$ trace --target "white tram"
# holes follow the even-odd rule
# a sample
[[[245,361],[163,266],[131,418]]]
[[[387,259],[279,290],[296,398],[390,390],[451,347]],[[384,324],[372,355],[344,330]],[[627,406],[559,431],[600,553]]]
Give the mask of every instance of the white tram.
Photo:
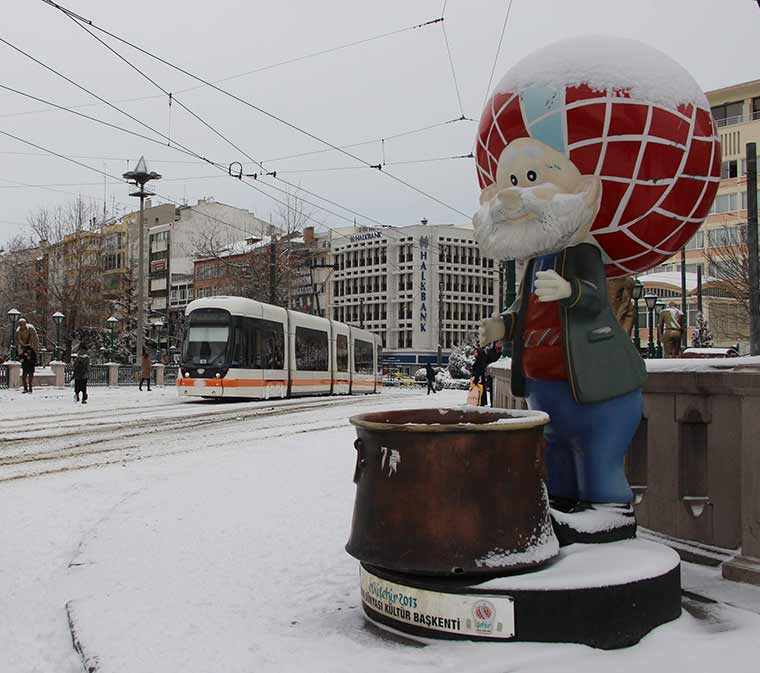
[[[266,399],[308,395],[363,394],[379,392],[383,378],[378,374],[381,348],[380,339],[371,332],[328,319],[286,309],[246,298],[219,296],[194,300],[186,308],[185,335],[179,374],[176,384],[181,396],[197,396],[213,398],[238,397]]]

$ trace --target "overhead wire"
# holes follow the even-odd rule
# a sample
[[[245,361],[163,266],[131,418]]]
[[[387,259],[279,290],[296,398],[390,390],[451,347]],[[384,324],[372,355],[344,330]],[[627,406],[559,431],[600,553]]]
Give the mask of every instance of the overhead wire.
[[[372,164],[305,129],[215,84],[199,76],[110,31],[96,24],[92,21],[50,0],[41,0],[46,4],[50,5],[80,23],[86,24],[91,27],[161,63],[190,77],[266,116],[295,131],[346,155],[354,160],[371,167]],[[470,215],[419,188],[405,180],[386,171],[379,170],[393,180],[448,209],[469,219]]]
[[[452,55],[447,34],[445,23],[442,20],[441,24],[442,32],[447,52],[454,86],[460,110],[461,118],[465,117],[464,109],[459,85],[457,79]]]
[[[486,88],[485,95],[483,102],[482,108],[484,108],[487,101],[494,75],[506,29],[514,0],[508,0],[508,3],[496,52],[490,74],[488,84]]]

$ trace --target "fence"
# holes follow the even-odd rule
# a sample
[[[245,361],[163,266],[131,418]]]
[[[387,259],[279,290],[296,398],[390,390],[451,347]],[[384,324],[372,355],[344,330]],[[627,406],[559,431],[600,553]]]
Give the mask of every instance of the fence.
[[[141,366],[137,365],[121,365],[118,369],[117,385],[138,385],[141,377]],[[153,367],[151,374],[151,383],[156,386],[157,383],[157,370]]]
[[[91,364],[89,368],[88,381],[88,386],[108,386],[108,365],[95,365]],[[68,364],[64,370],[64,384],[69,386],[74,377],[74,364]]]
[[[8,366],[3,364],[4,365],[0,365],[0,389],[7,389],[8,387],[9,380]]]

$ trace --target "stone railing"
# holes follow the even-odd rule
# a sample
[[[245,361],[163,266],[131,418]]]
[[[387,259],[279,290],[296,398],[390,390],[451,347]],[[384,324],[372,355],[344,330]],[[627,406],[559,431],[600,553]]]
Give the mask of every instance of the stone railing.
[[[126,366],[115,363],[107,363],[102,365],[91,365],[88,385],[97,386],[137,385],[139,381],[140,366]],[[49,366],[50,371],[46,377],[35,377],[35,385],[49,385],[59,387],[64,387],[70,385],[73,378],[73,366],[60,361],[50,361]],[[13,389],[21,386],[21,367],[19,362],[10,361],[0,366],[0,388],[8,388]],[[165,364],[153,364],[151,381],[153,385],[175,385],[176,379],[176,371],[170,377],[165,378]]]
[[[635,503],[638,523],[656,533],[700,545],[734,551],[735,556],[721,567],[725,578],[760,584],[760,451],[760,358],[737,358],[724,360],[656,360],[648,362],[649,376],[644,388],[643,418],[628,454],[626,464],[628,476],[636,497]],[[525,408],[525,400],[511,396],[509,361],[504,359],[488,370],[494,378],[494,403],[505,408]]]

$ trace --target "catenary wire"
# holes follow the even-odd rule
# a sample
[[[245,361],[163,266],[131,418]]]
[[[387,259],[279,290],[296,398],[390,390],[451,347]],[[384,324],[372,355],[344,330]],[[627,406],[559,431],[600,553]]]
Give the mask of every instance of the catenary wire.
[[[507,7],[496,52],[490,74],[488,84],[486,88],[485,95],[483,102],[482,108],[484,108],[489,96],[490,91],[503,40],[514,0],[509,0]]]
[[[442,20],[441,25],[442,31],[447,52],[454,86],[459,106],[461,117],[465,117],[465,116],[460,89],[457,79],[452,55],[447,34],[445,23]]]
[[[272,119],[289,128],[348,156],[358,162],[371,166],[372,164],[301,127],[221,87],[201,77],[106,29],[62,6],[50,0],[41,1],[55,8],[79,22],[84,23],[95,29],[173,69],[184,74]],[[402,178],[386,171],[380,170],[388,177],[440,205],[469,219],[470,215],[445,202],[437,197],[415,186]]]

